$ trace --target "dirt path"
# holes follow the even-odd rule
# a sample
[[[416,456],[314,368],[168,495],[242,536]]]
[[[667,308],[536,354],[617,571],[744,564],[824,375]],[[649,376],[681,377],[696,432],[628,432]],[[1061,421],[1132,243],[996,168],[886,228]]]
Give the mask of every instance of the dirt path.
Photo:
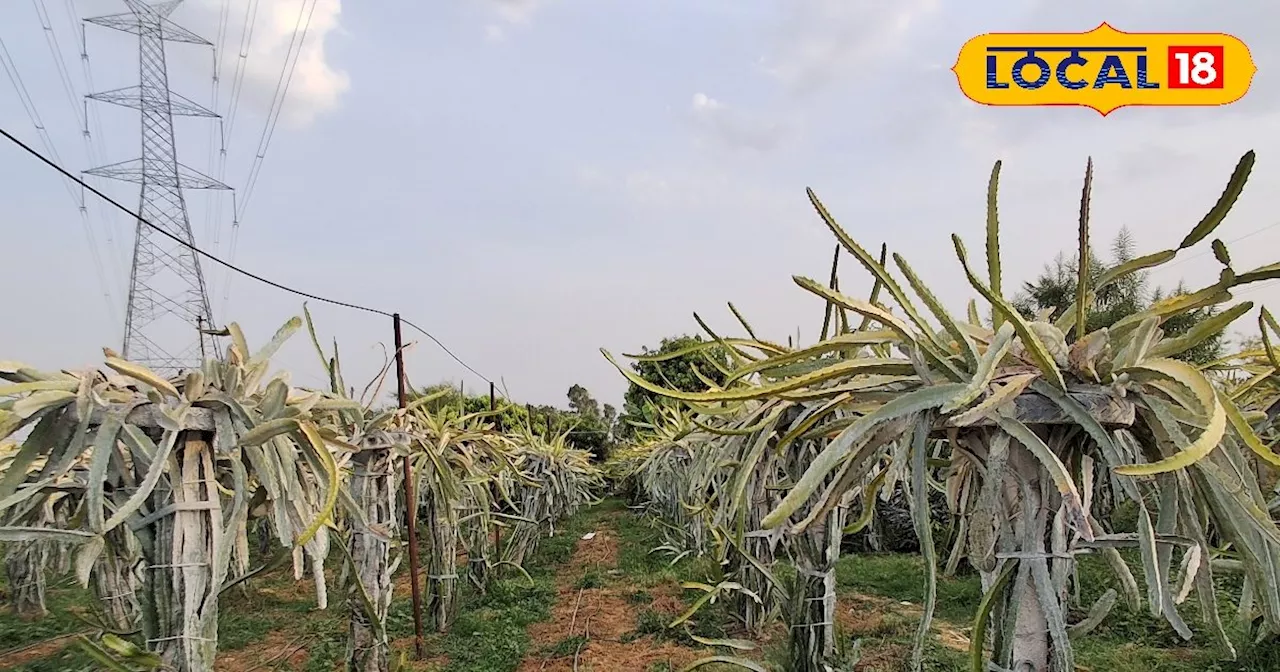
[[[692,648],[652,635],[639,636],[636,619],[646,610],[661,613],[667,623],[685,608],[679,584],[671,581],[644,589],[645,600],[636,601],[637,590],[618,569],[619,539],[610,517],[602,519],[591,538],[577,540],[570,561],[556,571],[556,600],[549,619],[529,626],[531,645],[517,672],[608,672],[623,670],[642,672],[652,669],[678,670],[696,659],[712,654],[713,650]],[[858,670],[897,670],[910,657],[910,647],[902,644],[913,634],[922,613],[921,606],[886,598],[843,591],[839,596],[837,615],[843,635],[867,638]],[[942,646],[958,651],[967,651],[969,644],[967,631],[935,617],[934,624],[935,637]],[[755,643],[763,645],[786,635],[779,625]]]
[[[72,633],[37,642],[4,652],[0,652],[0,670],[8,670],[34,661],[53,657],[53,656],[74,643],[76,638],[82,635],[91,635],[94,631],[84,631],[82,632]]]
[[[671,669],[679,669],[707,652],[636,634],[638,608],[649,609],[674,617],[681,609],[677,585],[663,586],[648,590],[654,597],[640,606],[627,598],[635,591],[617,569],[619,544],[616,532],[606,518],[591,538],[578,539],[570,562],[556,573],[557,597],[549,619],[529,626],[531,645],[517,672],[604,672],[620,670],[643,671],[664,663]]]
[[[912,603],[896,601],[888,598],[849,592],[842,592],[838,595],[837,620],[849,634],[857,635],[878,631],[897,626],[891,620],[907,621],[913,631],[923,614],[923,606]],[[966,631],[935,616],[931,624],[938,642],[945,647],[966,653],[971,643]]]
[[[911,655],[910,639],[914,634],[923,613],[922,605],[871,595],[843,591],[838,594],[837,621],[843,635],[858,638],[865,638],[858,670],[878,671],[903,669]],[[935,616],[932,623],[933,635],[941,646],[960,652],[967,652],[971,643],[966,629],[962,629]]]
[[[308,657],[306,646],[315,638],[303,636],[290,636],[280,630],[269,632],[263,640],[243,648],[231,651],[218,651],[216,666],[218,672],[251,672],[259,670],[275,670],[280,669],[301,670]]]

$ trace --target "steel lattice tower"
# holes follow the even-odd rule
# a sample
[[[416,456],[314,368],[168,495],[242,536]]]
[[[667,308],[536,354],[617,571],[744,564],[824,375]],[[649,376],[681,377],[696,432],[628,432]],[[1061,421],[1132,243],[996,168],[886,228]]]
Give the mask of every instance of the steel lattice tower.
[[[141,184],[139,215],[188,245],[195,245],[182,189],[230,189],[224,184],[177,162],[173,115],[216,118],[218,114],[169,90],[165,50],[166,41],[212,46],[209,42],[167,19],[183,0],[175,0],[149,5],[139,0],[124,0],[130,12],[87,19],[90,23],[138,35],[140,85],[91,94],[87,98],[137,109],[141,114],[141,158],[89,169],[85,173]],[[201,327],[213,327],[210,303],[198,256],[189,248],[138,221],[133,252],[123,346],[124,357],[166,374],[197,367],[204,353],[216,353],[216,345],[207,342]]]

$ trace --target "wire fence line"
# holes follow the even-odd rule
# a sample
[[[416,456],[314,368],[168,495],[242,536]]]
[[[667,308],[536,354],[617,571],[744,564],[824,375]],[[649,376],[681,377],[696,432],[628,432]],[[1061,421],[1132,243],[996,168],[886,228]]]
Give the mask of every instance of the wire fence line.
[[[395,319],[399,314],[350,302],[333,299],[282,284],[240,267],[215,255],[209,253],[154,224],[136,212],[123,205],[65,169],[54,161],[20,140],[5,129],[0,128],[0,135],[84,189],[123,212],[130,217],[206,259],[240,275],[285,292],[323,303]],[[493,380],[483,374],[456,354],[438,338],[422,327],[409,320],[399,316],[401,322],[429,339],[458,364],[487,383],[494,384]]]

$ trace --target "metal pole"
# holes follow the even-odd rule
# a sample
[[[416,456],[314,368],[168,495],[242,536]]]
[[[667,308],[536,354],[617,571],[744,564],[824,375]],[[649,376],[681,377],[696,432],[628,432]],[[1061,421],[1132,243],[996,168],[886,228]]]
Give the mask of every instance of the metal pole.
[[[502,559],[501,550],[502,537],[501,532],[501,527],[495,525],[494,531],[495,533],[495,552],[500,560]],[[489,391],[489,407],[491,412],[496,411],[496,403],[495,384],[490,380]],[[500,420],[495,414],[493,417],[494,425],[497,431],[504,431]]]
[[[496,411],[496,403],[495,384],[490,380],[489,391],[489,406],[491,412]],[[494,418],[495,428],[501,431],[504,429],[496,416]]]
[[[417,504],[413,471],[409,455],[402,459],[410,572],[416,655],[418,660],[424,659],[424,630],[423,626],[419,569],[419,558],[416,527],[417,517]],[[400,314],[394,313],[393,320],[397,381],[398,401],[400,409],[407,408],[406,376],[404,367],[403,348]]]

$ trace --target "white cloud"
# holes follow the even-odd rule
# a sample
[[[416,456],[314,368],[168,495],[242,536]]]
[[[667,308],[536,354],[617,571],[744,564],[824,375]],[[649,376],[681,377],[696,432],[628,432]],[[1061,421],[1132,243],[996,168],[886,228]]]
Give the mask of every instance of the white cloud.
[[[488,3],[502,20],[512,24],[527,23],[534,13],[544,4],[543,0],[487,0]]]
[[[547,0],[482,0],[483,4],[496,21],[486,24],[484,29],[486,42],[496,43],[505,41],[513,27],[524,26],[530,22],[534,14],[544,7]]]
[[[797,91],[812,91],[823,87],[840,77],[857,71],[871,61],[900,46],[910,31],[923,19],[939,9],[939,0],[898,0],[891,2],[876,0],[792,0],[787,24],[775,53],[763,59],[764,70]]]
[[[318,116],[335,107],[350,84],[349,76],[330,62],[326,49],[326,40],[340,29],[341,0],[315,0],[303,3],[293,0],[230,0],[225,40],[221,57],[224,96],[229,96],[243,37],[246,16],[251,17],[252,32],[244,65],[242,103],[250,103],[264,115],[269,106],[292,42],[305,24],[307,29],[289,87],[282,117],[283,123],[295,127],[307,126]],[[203,0],[195,6],[200,14],[182,22],[212,41],[216,41],[222,0]]]
[[[564,86],[508,120],[513,129],[478,148],[445,142],[457,161],[424,161],[394,145],[370,167],[345,155],[325,164],[276,150],[270,163],[284,188],[279,199],[255,197],[256,217],[275,224],[243,230],[267,245],[284,232],[314,244],[305,227],[338,226],[373,206],[388,235],[419,236],[412,223],[426,198],[441,219],[473,222],[450,233],[454,249],[485,252],[447,255],[430,270],[440,277],[465,277],[481,264],[496,271],[428,303],[408,289],[387,298],[375,288],[306,275],[316,264],[282,271],[302,285],[339,297],[383,296],[379,304],[403,306],[483,372],[504,376],[519,400],[562,404],[567,386],[582,382],[601,399],[619,399],[626,385],[594,348],[626,350],[693,327],[687,313],[696,309],[726,333],[740,333],[721,302],[732,298],[762,334],[784,341],[798,323],[811,342],[824,304],[792,286],[790,273],[825,279],[833,242],[804,196],[810,184],[850,234],[873,251],[883,242],[903,255],[950,309],[960,312],[973,292],[963,278],[948,233],[959,233],[981,265],[986,183],[992,161],[1004,159],[999,200],[1007,293],[1015,291],[1057,253],[1074,250],[1080,183],[1087,155],[1095,161],[1093,237],[1101,248],[1125,225],[1145,253],[1175,245],[1214,202],[1240,153],[1256,146],[1259,162],[1237,207],[1214,236],[1227,242],[1238,270],[1274,261],[1280,240],[1273,194],[1280,190],[1280,91],[1265,68],[1280,52],[1266,38],[1280,28],[1280,3],[1131,0],[1033,1],[937,5],[927,0],[653,3],[654,21],[598,23],[590,1],[469,0],[472,39],[506,37],[500,48],[530,48],[515,38],[553,18],[565,22],[565,59],[539,64],[555,82],[623,72],[644,62],[646,75],[615,90]],[[949,68],[965,39],[990,30],[1089,30],[1104,18],[1122,30],[1223,30],[1245,39],[1262,68],[1248,97],[1228,108],[1120,110],[1104,118],[1089,109],[988,108],[964,99]],[[45,319],[50,330],[82,335],[67,344],[14,336],[3,354],[53,368],[91,359],[97,345],[118,343],[118,334],[88,323],[97,295],[62,278],[77,310],[56,311],[20,295],[18,308]],[[452,138],[483,134],[495,120],[475,111],[508,105],[529,73],[463,59],[462,75],[495,78],[492,86],[438,103]],[[322,331],[333,330],[350,356],[348,379],[366,381],[382,364],[383,322],[354,319],[335,307],[314,306]],[[232,314],[265,339],[295,300],[236,281]],[[414,110],[355,106],[333,120],[334,140],[357,138],[390,117],[414,134]],[[1218,277],[1207,242],[1151,276],[1161,286],[1199,286]],[[785,144],[769,153],[697,150],[689,135],[713,148],[732,143],[734,124],[767,128],[771,121],[782,123]],[[64,195],[4,163],[17,181],[11,200],[31,202],[19,216],[56,218]],[[415,245],[378,246],[343,247],[343,259],[364,254],[392,273],[423,274]],[[459,373],[459,367],[425,342],[409,358],[423,383]],[[174,19],[214,40],[218,0],[191,0]],[[382,58],[382,48],[361,54],[390,22],[404,22],[404,13],[370,5],[368,37],[352,44],[352,58]],[[23,247],[64,250],[61,228],[39,226],[19,236]],[[841,281],[848,294],[866,296],[870,277],[847,256],[841,259]],[[523,358],[498,336],[515,327],[554,356]],[[263,7],[254,43],[288,45],[268,35],[267,6],[296,7],[302,0],[259,0]],[[328,173],[375,171],[361,193],[319,187],[368,176],[328,180]],[[52,117],[62,97],[51,61],[47,78],[30,75],[29,86],[43,86]],[[175,59],[189,53],[200,84],[208,85],[207,50],[173,48]],[[246,0],[235,0],[227,43],[232,66]],[[305,338],[282,358],[305,372],[315,369]],[[1280,300],[1279,282],[1238,294],[1243,298]],[[80,141],[69,116],[55,141],[73,151]],[[98,12],[77,1],[86,15],[121,11],[119,0],[101,0]],[[667,50],[673,24],[697,39]],[[479,189],[496,194],[478,211],[467,195]],[[42,38],[34,36],[30,61],[49,60]],[[39,272],[17,254],[10,277]],[[266,69],[266,102],[279,72],[278,59]],[[581,306],[591,306],[609,319],[582,321]],[[381,45],[420,58],[417,44]],[[580,326],[558,341],[537,335],[563,333],[566,322]],[[70,267],[90,268],[84,245]],[[317,243],[302,260],[333,252]],[[565,166],[585,167],[566,185]],[[265,248],[243,240],[241,256]],[[405,175],[431,189],[405,189]],[[261,121],[238,122],[255,137]],[[117,77],[103,67],[102,88]],[[1243,318],[1231,332],[1250,329]]]
[[[706,110],[717,110],[723,107],[721,103],[703,93],[699,92],[694,95],[692,104],[695,112],[700,112]]]
[[[747,115],[729,107],[720,101],[700,92],[693,96],[690,111],[691,120],[705,135],[716,141],[733,148],[744,148],[765,151],[775,148],[785,135],[785,129],[776,123],[769,122]]]

